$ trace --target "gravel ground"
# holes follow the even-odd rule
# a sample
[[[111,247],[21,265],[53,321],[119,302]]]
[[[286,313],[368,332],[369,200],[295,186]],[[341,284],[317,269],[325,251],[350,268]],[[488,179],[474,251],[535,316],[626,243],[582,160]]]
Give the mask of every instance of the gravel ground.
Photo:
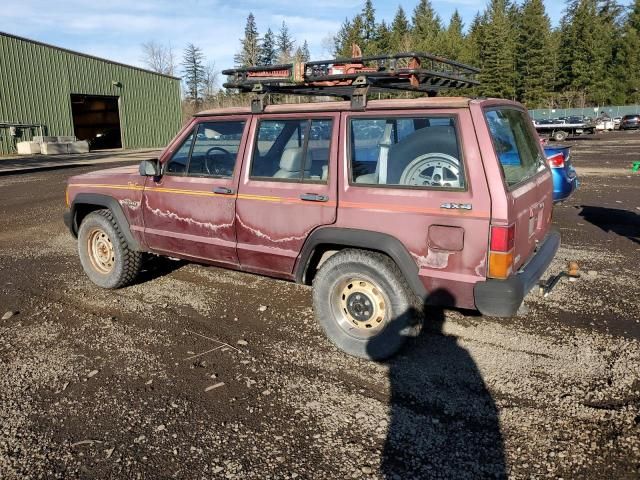
[[[81,271],[75,244],[62,223],[65,178],[89,168],[0,177],[0,316],[0,431],[0,478],[132,478],[299,479],[524,478],[638,478],[640,471],[640,290],[637,271],[640,255],[640,174],[630,173],[630,161],[640,160],[640,133],[608,133],[571,142],[583,185],[570,201],[555,208],[554,221],[563,234],[563,245],[550,270],[559,272],[569,259],[581,262],[582,278],[574,284],[564,281],[544,300],[532,292],[526,302],[528,312],[512,319],[494,319],[454,310],[429,310],[427,328],[394,361],[378,364],[347,357],[330,345],[314,321],[307,287],[246,274],[161,259],[153,261],[139,284],[119,291],[103,291],[91,284]]]

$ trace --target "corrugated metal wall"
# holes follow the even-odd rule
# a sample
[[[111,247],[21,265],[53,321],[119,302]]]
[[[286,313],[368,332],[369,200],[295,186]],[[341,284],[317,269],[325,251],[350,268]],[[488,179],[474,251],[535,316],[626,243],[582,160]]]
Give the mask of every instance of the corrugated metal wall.
[[[127,148],[162,147],[177,133],[181,125],[180,84],[178,79],[160,75],[59,49],[0,33],[0,122],[12,122],[26,124],[43,124],[46,135],[73,135],[70,94],[107,95],[118,96],[123,146]],[[0,127],[0,154],[14,153],[16,140],[9,135],[9,129]],[[33,135],[40,135],[38,129],[20,129],[23,137],[18,140],[29,139]],[[112,82],[119,82],[122,86],[115,86]]]

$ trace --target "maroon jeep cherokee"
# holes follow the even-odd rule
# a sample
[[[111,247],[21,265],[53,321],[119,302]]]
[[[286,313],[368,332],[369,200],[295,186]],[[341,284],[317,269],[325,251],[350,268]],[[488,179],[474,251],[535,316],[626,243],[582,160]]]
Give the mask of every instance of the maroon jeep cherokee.
[[[140,270],[144,251],[313,285],[314,314],[331,341],[349,354],[378,360],[396,353],[406,337],[415,333],[424,300],[472,310],[495,316],[512,316],[554,257],[560,242],[559,234],[551,230],[552,180],[530,118],[522,105],[505,100],[453,98],[370,101],[364,110],[353,109],[348,101],[268,106],[259,114],[245,107],[199,112],[156,160],[145,160],[140,166],[109,169],[69,178],[67,194],[69,210],[64,219],[77,240],[81,263],[90,280],[104,288],[117,288],[132,284]]]

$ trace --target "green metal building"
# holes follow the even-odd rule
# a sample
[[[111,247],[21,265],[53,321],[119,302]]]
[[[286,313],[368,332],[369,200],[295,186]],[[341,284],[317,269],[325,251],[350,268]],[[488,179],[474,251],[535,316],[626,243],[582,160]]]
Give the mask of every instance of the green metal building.
[[[140,148],[165,146],[181,127],[180,79],[80,53],[0,32],[0,155],[14,153],[16,142],[30,140],[34,135],[53,136],[75,136],[81,140],[93,140],[94,148]]]

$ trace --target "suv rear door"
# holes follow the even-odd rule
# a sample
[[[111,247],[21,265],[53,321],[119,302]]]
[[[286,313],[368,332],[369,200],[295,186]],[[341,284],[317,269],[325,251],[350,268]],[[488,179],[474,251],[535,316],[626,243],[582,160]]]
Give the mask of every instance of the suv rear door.
[[[316,227],[334,223],[336,219],[337,185],[336,165],[338,152],[338,133],[339,114],[328,112],[309,114],[263,114],[253,116],[249,138],[253,139],[248,149],[239,186],[236,208],[237,228],[237,248],[239,261],[243,269],[278,276],[291,277],[296,259],[307,237]]]
[[[474,109],[476,126],[479,132],[485,167],[490,186],[492,202],[492,225],[506,226],[515,225],[513,252],[513,273],[523,266],[531,256],[539,242],[543,240],[550,229],[552,205],[552,178],[539,141],[527,112],[516,103],[510,104],[487,102],[478,110]]]

